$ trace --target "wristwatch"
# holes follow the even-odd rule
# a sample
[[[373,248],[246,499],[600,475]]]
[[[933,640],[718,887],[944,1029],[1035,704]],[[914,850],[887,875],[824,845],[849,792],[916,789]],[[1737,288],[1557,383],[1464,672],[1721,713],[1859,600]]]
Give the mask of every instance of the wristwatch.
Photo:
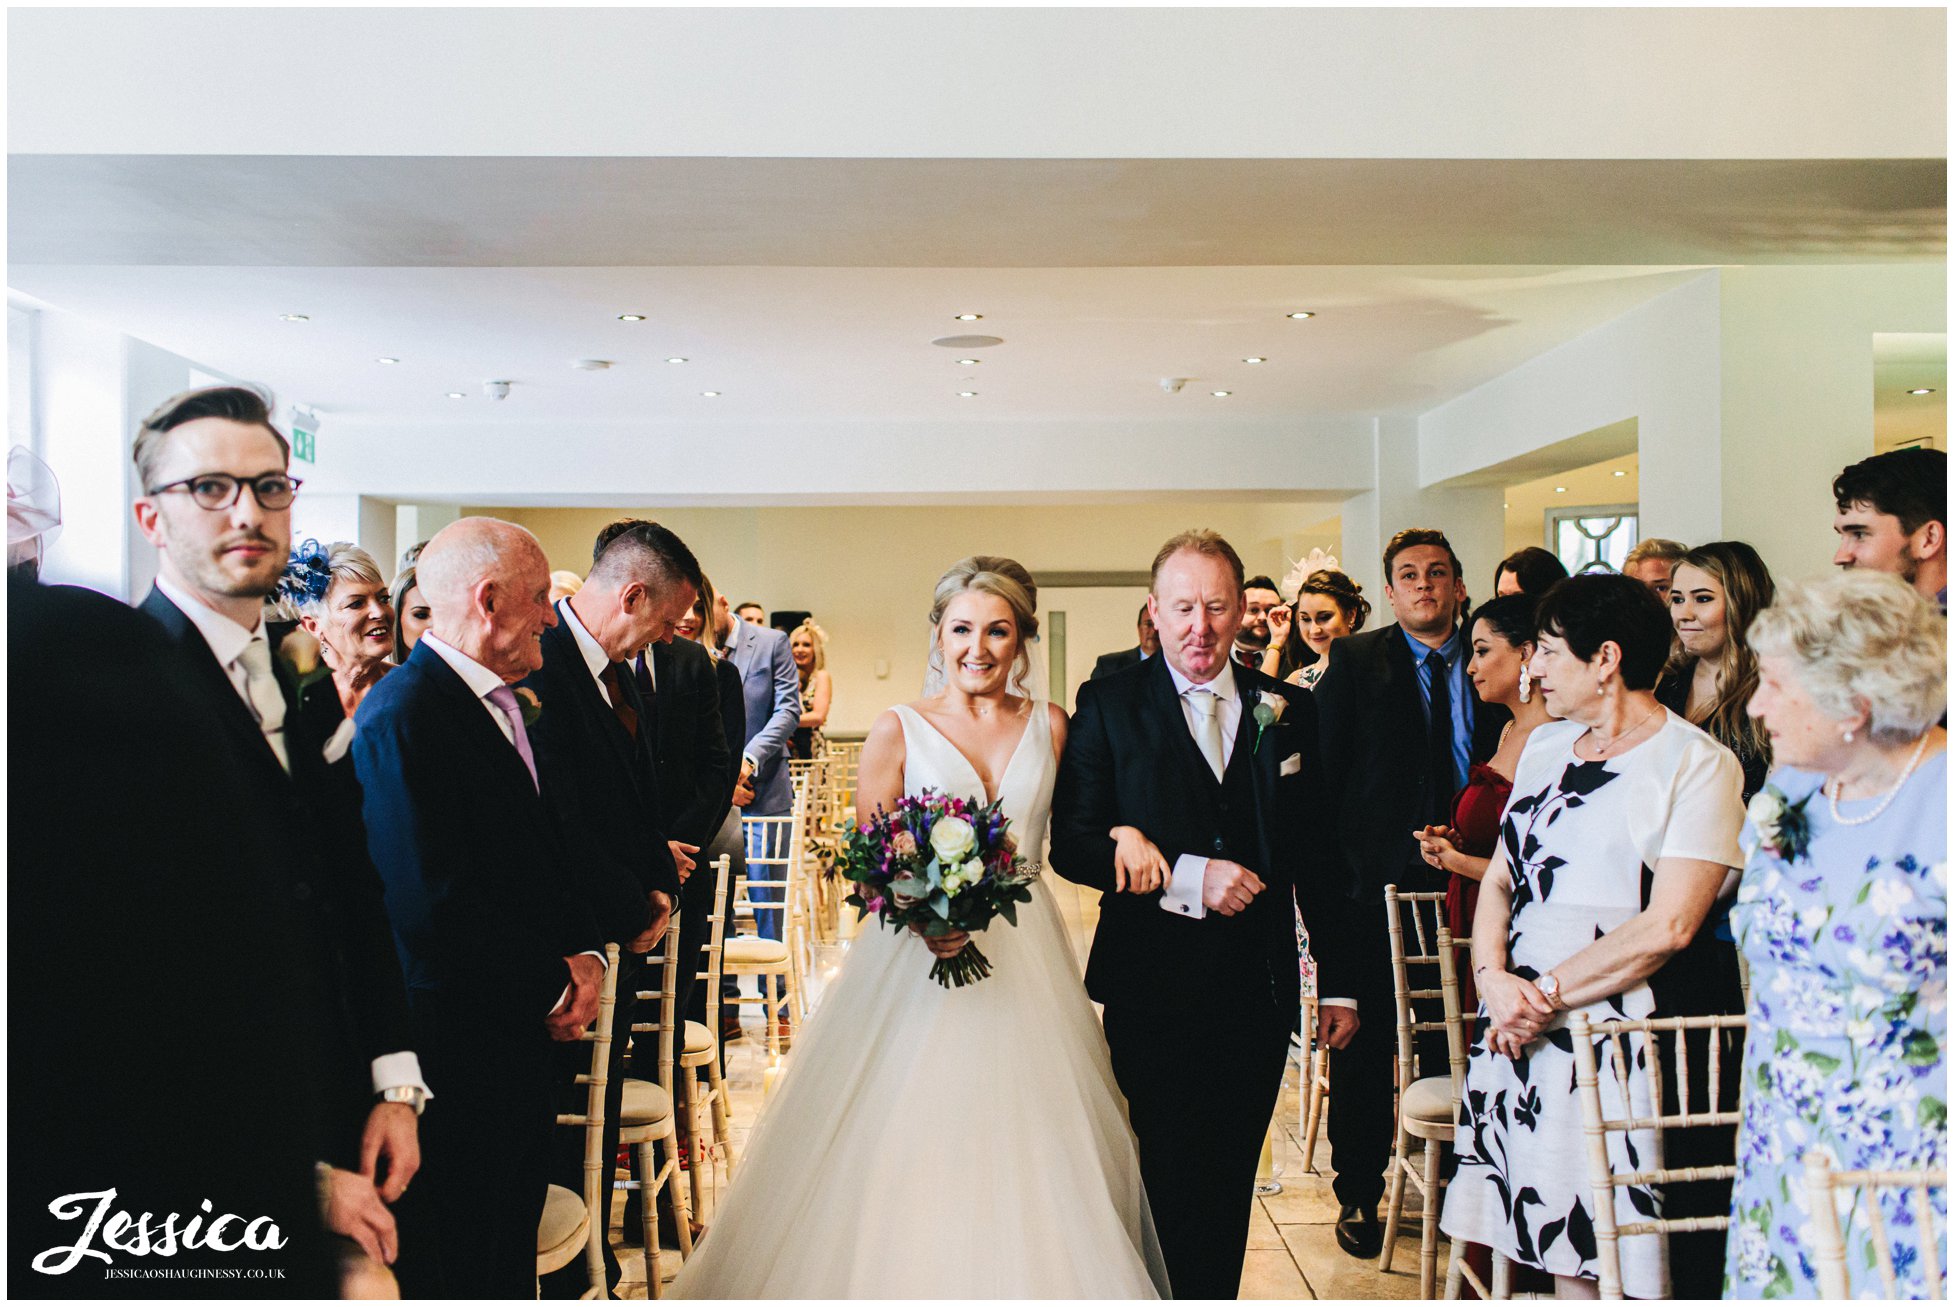
[[[428,1096],[427,1091],[416,1085],[396,1085],[382,1090],[378,1095],[382,1102],[391,1103],[404,1103],[412,1107],[417,1117],[423,1113]]]
[[[1565,1010],[1565,1005],[1561,998],[1558,978],[1551,973],[1541,976],[1536,982],[1536,987],[1554,1010]]]

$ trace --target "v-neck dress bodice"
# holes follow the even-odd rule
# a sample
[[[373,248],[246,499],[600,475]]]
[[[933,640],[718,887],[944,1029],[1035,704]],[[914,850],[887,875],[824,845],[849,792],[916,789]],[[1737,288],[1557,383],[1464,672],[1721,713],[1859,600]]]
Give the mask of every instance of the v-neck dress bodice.
[[[1099,1025],[1057,907],[1042,876],[1012,925],[1000,920],[978,934],[993,974],[967,987],[944,989],[928,977],[932,958],[920,937],[865,921],[797,1044],[704,1239],[667,1296],[716,1299],[1093,1299],[1165,1297],[1169,1286],[1140,1173],[1137,1149]],[[1048,705],[1033,701],[1023,735],[996,783],[1023,857],[1043,861],[1056,764]],[[897,707],[905,742],[904,789],[987,801],[979,772],[939,729],[909,707]]]

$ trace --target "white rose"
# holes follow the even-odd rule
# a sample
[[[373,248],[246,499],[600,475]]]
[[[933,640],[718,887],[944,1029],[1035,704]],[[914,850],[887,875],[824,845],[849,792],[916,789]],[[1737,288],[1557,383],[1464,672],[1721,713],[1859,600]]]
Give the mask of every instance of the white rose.
[[[976,848],[976,836],[974,829],[968,821],[957,817],[944,817],[935,823],[930,834],[930,842],[932,849],[946,869],[959,861]]]
[[[1786,806],[1782,797],[1772,789],[1766,788],[1757,792],[1748,805],[1747,814],[1754,823],[1776,825],[1780,821]]]

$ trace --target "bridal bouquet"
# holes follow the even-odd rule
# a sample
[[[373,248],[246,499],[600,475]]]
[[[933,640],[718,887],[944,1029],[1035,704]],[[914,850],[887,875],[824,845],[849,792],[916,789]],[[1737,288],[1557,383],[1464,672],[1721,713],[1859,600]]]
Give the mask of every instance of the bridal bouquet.
[[[837,867],[858,888],[844,900],[864,918],[872,914],[896,930],[914,926],[928,937],[982,930],[1000,915],[1015,927],[1016,904],[1029,901],[1038,866],[1020,858],[999,801],[986,806],[926,790],[919,796],[903,796],[892,813],[881,811],[849,831]],[[991,964],[973,941],[954,957],[936,959],[929,975],[945,988],[973,983],[990,975]]]

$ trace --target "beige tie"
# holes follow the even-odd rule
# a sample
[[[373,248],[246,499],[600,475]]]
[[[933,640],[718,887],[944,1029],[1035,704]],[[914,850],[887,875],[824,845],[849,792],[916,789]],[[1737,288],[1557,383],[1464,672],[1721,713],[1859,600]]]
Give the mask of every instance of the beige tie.
[[[284,733],[285,719],[285,701],[273,671],[269,643],[263,639],[252,639],[237,660],[245,671],[247,701],[268,743],[282,768],[289,772],[290,766]]]
[[[1213,691],[1202,686],[1189,689],[1187,698],[1196,715],[1195,740],[1218,781],[1224,779],[1225,767],[1222,728],[1218,711],[1218,700]]]

